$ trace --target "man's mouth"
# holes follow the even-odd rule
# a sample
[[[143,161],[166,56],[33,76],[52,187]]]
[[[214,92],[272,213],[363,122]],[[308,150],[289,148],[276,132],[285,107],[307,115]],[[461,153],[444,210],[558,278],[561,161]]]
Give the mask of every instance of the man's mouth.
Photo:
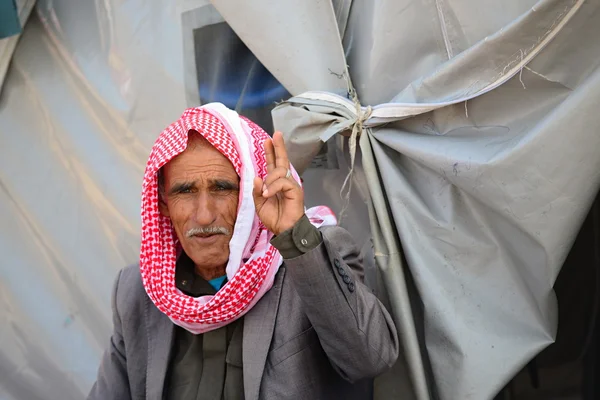
[[[208,234],[197,234],[192,236],[191,239],[197,242],[204,243],[202,244],[207,244],[215,242],[222,234],[210,234],[206,233]]]
[[[194,234],[193,237],[204,238],[210,238],[208,237],[223,235],[220,233],[197,233],[199,234]]]

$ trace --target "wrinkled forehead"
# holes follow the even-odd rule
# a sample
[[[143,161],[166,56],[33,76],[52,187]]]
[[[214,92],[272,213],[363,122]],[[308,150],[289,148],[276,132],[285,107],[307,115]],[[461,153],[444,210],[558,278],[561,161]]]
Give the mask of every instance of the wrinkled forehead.
[[[164,173],[167,169],[171,171],[176,170],[184,173],[191,168],[193,169],[207,165],[220,165],[222,166],[227,165],[230,170],[235,174],[239,175],[229,158],[224,155],[221,151],[214,147],[211,143],[195,130],[191,130],[188,134],[187,144],[184,150],[172,158],[164,165],[159,169],[158,173]]]

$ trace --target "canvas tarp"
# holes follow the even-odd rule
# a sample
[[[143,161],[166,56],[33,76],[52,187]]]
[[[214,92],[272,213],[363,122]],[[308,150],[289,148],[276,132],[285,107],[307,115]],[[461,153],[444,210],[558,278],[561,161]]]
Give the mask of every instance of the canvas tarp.
[[[554,340],[557,323],[556,301],[552,286],[596,194],[600,180],[599,133],[600,80],[599,1],[477,1],[353,1],[345,28],[340,29],[338,10],[351,2],[334,2],[334,8],[322,1],[285,2],[258,1],[243,7],[230,0],[214,0],[217,9],[269,70],[296,96],[273,111],[275,127],[285,132],[296,165],[301,171],[325,138],[360,123],[365,127],[359,140],[376,260],[404,343],[405,357],[416,398],[483,399],[492,397],[525,363]],[[346,64],[358,96],[345,96],[345,80]],[[396,376],[382,379],[392,385]]]
[[[204,83],[219,80],[241,65],[234,56],[243,47],[232,34],[201,29],[226,22],[285,89],[272,92],[296,97],[280,105],[273,114],[275,126],[283,130],[307,185],[307,204],[327,203],[339,212],[346,206],[344,182],[351,166],[348,131],[358,119],[366,127],[358,137],[349,202],[342,219],[363,250],[368,267],[377,266],[369,278],[390,309],[401,333],[404,351],[394,370],[376,382],[376,399],[489,399],[534,355],[554,340],[557,322],[556,303],[551,287],[598,187],[600,78],[599,1],[452,0],[257,1],[251,2],[184,0],[176,2],[39,0],[18,42],[0,96],[0,273],[0,400],[81,399],[90,388],[110,333],[110,289],[117,270],[137,260],[139,248],[139,202],[143,168],[151,146],[158,133],[186,107],[221,98],[203,92]],[[323,163],[307,165],[330,133]],[[346,100],[349,81],[358,96]],[[248,76],[262,66],[251,61]],[[223,51],[205,52],[210,42]]]

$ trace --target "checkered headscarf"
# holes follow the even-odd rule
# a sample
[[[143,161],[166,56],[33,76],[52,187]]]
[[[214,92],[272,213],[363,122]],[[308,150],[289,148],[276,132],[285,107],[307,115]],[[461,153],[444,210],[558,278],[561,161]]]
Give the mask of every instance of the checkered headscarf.
[[[143,284],[148,295],[159,310],[164,313],[176,324],[197,335],[223,326],[237,319],[249,311],[271,287],[276,273],[282,262],[281,254],[268,242],[274,235],[267,230],[257,217],[252,194],[254,177],[266,178],[267,173],[263,142],[270,137],[257,125],[220,104],[214,103],[186,110],[181,117],[162,132],[153,146],[145,171],[142,195],[142,225],[140,266]],[[240,178],[240,190],[238,212],[230,245],[230,255],[226,270],[228,283],[213,296],[189,297],[175,287],[175,268],[177,255],[182,249],[170,219],[159,212],[158,175],[159,169],[187,148],[188,134],[192,130],[197,131],[213,146],[229,159]],[[337,221],[328,207],[315,207],[305,212],[315,226],[334,225]],[[295,180],[300,184],[300,179],[294,169],[290,166]]]

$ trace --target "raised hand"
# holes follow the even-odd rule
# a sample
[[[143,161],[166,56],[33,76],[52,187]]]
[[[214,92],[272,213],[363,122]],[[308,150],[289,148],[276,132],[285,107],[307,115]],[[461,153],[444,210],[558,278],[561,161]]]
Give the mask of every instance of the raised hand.
[[[304,215],[304,194],[302,189],[291,175],[290,165],[282,134],[276,131],[272,139],[264,141],[267,167],[267,175],[264,181],[257,177],[254,180],[254,199],[257,215],[267,229],[277,235],[293,227]]]

